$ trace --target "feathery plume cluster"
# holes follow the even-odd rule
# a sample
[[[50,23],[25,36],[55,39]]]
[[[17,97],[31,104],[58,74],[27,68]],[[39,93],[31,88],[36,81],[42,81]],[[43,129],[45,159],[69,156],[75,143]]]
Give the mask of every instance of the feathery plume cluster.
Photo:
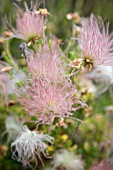
[[[41,120],[43,124],[44,123],[51,124],[53,123],[55,118],[66,118],[73,114],[72,113],[72,112],[78,110],[82,106],[83,108],[84,103],[77,99],[76,94],[76,87],[73,85],[71,80],[65,77],[65,68],[62,63],[61,58],[60,58],[62,53],[60,48],[57,43],[55,39],[52,39],[51,46],[49,46],[47,42],[44,43],[41,49],[36,54],[36,56],[33,55],[33,52],[31,52],[27,49],[24,50],[25,55],[26,57],[28,68],[32,76],[31,80],[25,84],[25,86],[21,88],[19,97],[19,101],[24,108],[30,115],[31,116],[36,116],[38,120]],[[77,107],[72,107],[75,105],[74,104],[78,104],[82,105]]]
[[[47,124],[51,126],[56,118],[59,118],[59,120],[63,120],[63,118],[67,118],[73,114],[73,112],[85,106],[84,102],[77,98],[76,89],[75,85],[73,84],[71,78],[65,75],[66,69],[65,65],[62,61],[61,57],[64,55],[62,52],[56,39],[52,35],[52,38],[48,40],[44,34],[44,23],[43,16],[47,15],[48,13],[46,9],[41,9],[38,11],[36,11],[36,5],[32,11],[28,10],[17,17],[17,29],[12,28],[13,37],[19,38],[28,41],[28,44],[24,43],[20,45],[25,57],[27,64],[28,69],[31,75],[29,80],[24,83],[19,90],[19,94],[18,99],[21,104],[30,116],[35,116],[37,119],[37,121],[41,121],[41,124]],[[41,152],[44,156],[47,156],[47,144],[44,142],[53,143],[53,138],[47,134],[45,135],[38,134],[36,131],[31,131],[26,127],[24,127],[24,132],[21,132],[14,142],[11,144],[13,154],[13,158],[17,159],[17,161],[22,162],[24,166],[30,166],[32,161],[35,160],[37,155],[39,159],[43,163],[40,156]],[[32,45],[35,44],[36,52],[32,51],[28,47],[32,40]],[[34,41],[39,38],[42,37],[42,41],[40,41],[38,45]],[[72,160],[72,165],[74,162]],[[43,38],[42,33],[44,36]]]
[[[52,169],[57,170],[58,168],[60,169],[61,167],[61,169],[65,168],[65,170],[84,170],[84,168],[83,161],[79,158],[76,156],[75,156],[73,152],[70,152],[66,150],[60,150],[60,151],[55,153],[53,158],[53,162],[54,168]]]
[[[9,23],[9,28],[13,37],[27,41],[28,44],[24,44],[20,45],[25,57],[27,64],[28,69],[31,75],[29,80],[25,81],[25,84],[21,86],[19,90],[19,94],[18,99],[20,103],[30,116],[34,116],[37,118],[36,122],[42,122],[39,124],[47,124],[51,126],[54,123],[59,126],[64,123],[63,120],[73,115],[73,112],[87,105],[77,97],[77,90],[70,77],[74,75],[72,70],[71,76],[65,75],[66,71],[66,68],[63,63],[61,58],[63,54],[58,44],[56,39],[52,37],[49,42],[44,33],[45,29],[45,23],[44,16],[49,15],[48,11],[45,9],[37,9],[38,3],[30,9],[28,9],[24,12],[20,11],[17,16],[16,23],[16,29]],[[82,29],[80,33],[79,41],[79,45],[81,49],[82,53],[82,58],[77,64],[75,60],[74,66],[83,66],[89,65],[93,66],[98,65],[104,65],[113,66],[113,34],[108,34],[109,22],[105,26],[101,18],[99,21],[92,13],[89,19],[83,19],[81,23],[82,25]],[[49,158],[47,147],[48,147],[47,143],[53,144],[54,138],[46,134],[39,134],[36,129],[32,131],[27,128],[29,127],[24,126],[22,131],[20,132],[15,141],[11,144],[12,154],[13,158],[22,163],[24,167],[28,166],[31,167],[35,161],[35,168],[37,165],[37,158],[43,163],[41,156],[42,155]],[[84,168],[83,162],[79,158],[75,157],[74,152],[69,152],[65,150],[61,150],[61,151],[55,154],[53,159],[54,169],[63,168],[67,170],[83,170]],[[99,170],[103,169],[108,170],[113,170],[107,162],[102,162],[99,164],[94,166],[91,170]],[[0,86],[4,88],[4,84],[5,80],[4,77],[0,76]],[[7,131],[15,126],[15,123],[8,127],[6,122]],[[32,44],[34,45],[32,49],[36,50],[35,52],[27,48]],[[55,121],[56,117],[60,120],[58,125]],[[17,125],[17,130],[21,131],[21,127]],[[75,18],[75,15],[71,15],[71,19]],[[9,132],[9,140],[12,136]],[[41,41],[35,41],[41,38]],[[11,121],[10,118],[6,121]],[[108,84],[108,79],[106,81]]]
[[[36,4],[32,10],[26,9],[28,10],[24,12],[20,12],[17,16],[16,23],[16,27],[18,28],[14,29],[12,25],[9,25],[10,29],[12,33],[12,37],[14,37],[28,41],[34,38],[36,38],[37,39],[42,37],[44,26],[44,21],[43,16],[42,14],[37,12],[37,8],[36,10],[37,5]]]
[[[85,62],[85,64],[92,64],[93,66],[98,65],[103,65],[112,66],[113,64],[113,33],[109,34],[109,24],[108,22],[105,26],[104,24],[102,20],[102,19],[97,18],[93,15],[95,14],[91,14],[89,18],[88,19],[84,19],[81,21],[82,27],[80,34],[79,41],[79,45],[82,51],[83,58]]]
[[[54,139],[54,138],[50,136],[47,134],[42,135],[35,131],[30,131],[25,125],[24,127],[24,131],[20,133],[16,139],[11,145],[13,155],[12,155],[14,159],[17,159],[17,161],[23,163],[23,166],[31,166],[32,168],[32,161],[36,161],[35,162],[37,166],[37,156],[43,165],[43,162],[41,158],[41,154],[42,154],[46,157],[49,158],[47,148],[48,145],[45,143],[49,143],[52,144]]]

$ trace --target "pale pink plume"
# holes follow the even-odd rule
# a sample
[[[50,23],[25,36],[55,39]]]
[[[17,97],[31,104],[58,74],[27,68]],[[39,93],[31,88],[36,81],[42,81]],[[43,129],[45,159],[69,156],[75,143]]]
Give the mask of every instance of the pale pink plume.
[[[101,18],[99,18],[97,19],[94,14],[91,14],[89,18],[88,19],[84,19],[81,21],[82,27],[82,28],[79,39],[79,45],[82,51],[83,59],[89,59],[92,63],[94,65],[103,65],[112,66],[113,64],[113,33],[109,34],[109,24],[108,22],[105,26]]]
[[[39,120],[43,122],[41,123],[51,124],[53,123],[55,118],[63,118],[71,116],[73,113],[73,111],[75,111],[80,108],[84,105],[81,101],[77,99],[76,94],[76,89],[75,87],[71,82],[65,81],[61,84],[53,83],[47,80],[41,80],[40,77],[38,77],[34,79],[29,83],[30,84],[26,83],[24,88],[23,86],[20,90],[19,101],[24,108],[29,114],[31,116],[36,116],[38,121]],[[75,104],[80,104],[80,106],[72,106]]]
[[[16,23],[16,28],[14,28],[10,23],[9,26],[10,30],[12,33],[12,37],[14,37],[28,41],[34,38],[38,38],[37,39],[42,37],[43,35],[44,24],[43,15],[42,15],[39,13],[37,13],[35,7],[31,10],[32,9],[27,9],[27,11],[23,12],[22,11],[17,14]]]
[[[26,54],[27,60],[27,62],[28,68],[33,77],[41,76],[39,77],[42,78],[49,78],[52,80],[50,81],[58,80],[62,80],[64,76],[64,70],[63,61],[61,59],[62,53],[60,47],[56,44],[55,40],[51,42],[51,46],[49,47],[48,43],[46,41],[43,45],[36,53],[36,54],[32,52],[31,54],[30,52],[28,57]]]

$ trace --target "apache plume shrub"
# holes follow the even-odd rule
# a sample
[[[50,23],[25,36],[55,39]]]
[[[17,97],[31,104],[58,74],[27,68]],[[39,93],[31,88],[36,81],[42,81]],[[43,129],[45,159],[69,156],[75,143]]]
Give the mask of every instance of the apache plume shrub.
[[[30,116],[34,116],[37,117],[37,121],[41,121],[42,124],[46,124],[51,125],[53,124],[55,118],[63,119],[64,118],[68,118],[75,111],[84,106],[84,103],[76,97],[76,87],[72,83],[71,78],[65,75],[65,67],[63,63],[61,58],[63,54],[60,48],[56,39],[53,36],[49,42],[46,37],[42,37],[43,38],[41,42],[37,47],[36,52],[29,50],[27,44],[24,43],[20,45],[25,57],[27,64],[28,69],[31,75],[30,79],[27,82],[26,80],[24,85],[22,85],[19,91],[19,96],[18,100]],[[22,162],[24,166],[30,166],[31,162],[36,159],[36,154],[43,164],[40,154],[47,156],[47,145],[44,141],[52,144],[53,138],[48,135],[41,135],[34,131],[30,131],[26,126],[23,133],[22,131],[17,138],[12,144],[11,146],[13,154],[13,158],[17,159],[17,161]],[[19,38],[28,41],[32,40],[32,46],[34,42],[36,48],[36,44],[35,40],[41,37],[44,29],[43,16],[45,10],[41,10],[39,14],[35,7],[32,11],[29,10],[17,17],[17,30],[12,28],[13,37]]]
[[[27,44],[24,43],[20,45],[26,60],[27,65],[30,75],[29,80],[25,81],[24,86],[23,84],[19,90],[18,100],[30,117],[34,116],[37,118],[35,123],[40,122],[40,125],[44,124],[53,125],[54,122],[56,125],[61,126],[54,121],[61,120],[62,124],[64,119],[73,116],[73,112],[85,106],[85,103],[78,98],[76,87],[74,83],[75,79],[73,76],[78,73],[79,73],[81,69],[89,64],[93,67],[93,66],[104,65],[113,66],[113,35],[108,33],[109,24],[108,22],[105,26],[101,18],[99,21],[92,13],[88,19],[84,19],[81,21],[82,27],[79,39],[79,45],[81,49],[82,53],[82,58],[77,64],[75,61],[75,66],[81,66],[73,68],[67,70],[65,63],[62,59],[62,56],[65,57],[56,39],[54,38],[49,39],[46,37],[45,30],[44,25],[45,27],[44,17],[48,12],[44,9],[37,11],[37,6],[36,4],[32,10],[28,10],[24,12],[20,12],[17,17],[16,24],[17,22],[17,30],[11,26],[12,36],[26,41],[29,43]],[[47,148],[47,144],[44,142],[53,143],[53,138],[46,134],[42,135],[35,131],[31,131],[26,127],[24,127],[24,131],[20,133],[16,139],[11,146],[14,158],[23,163],[24,166],[30,166],[35,160],[37,166],[36,156],[42,163],[41,154],[48,157]],[[83,163],[78,159],[74,157],[73,153],[69,153],[63,150],[58,157],[54,158],[54,162],[55,168],[63,167],[72,170],[78,169],[83,170]],[[97,168],[110,169],[107,163],[103,163],[94,166]],[[40,38],[42,39],[39,41],[35,41]]]

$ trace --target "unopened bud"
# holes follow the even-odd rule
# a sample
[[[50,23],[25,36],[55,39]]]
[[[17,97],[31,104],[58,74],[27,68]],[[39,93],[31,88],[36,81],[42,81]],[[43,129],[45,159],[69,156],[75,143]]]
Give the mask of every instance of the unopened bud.
[[[62,119],[61,117],[56,125],[60,127],[64,126],[65,125],[63,117]]]
[[[77,23],[80,23],[80,17],[78,13],[76,12],[74,13],[68,13],[66,16],[67,19],[69,20],[73,20]]]
[[[41,8],[36,12],[34,13],[39,14],[46,16],[51,14],[46,10],[48,9],[45,8]]]
[[[1,72],[6,72],[11,70],[13,68],[10,66],[5,66],[7,67],[3,67],[0,71]]]
[[[5,37],[11,37],[11,33],[7,31],[5,31],[4,34]]]

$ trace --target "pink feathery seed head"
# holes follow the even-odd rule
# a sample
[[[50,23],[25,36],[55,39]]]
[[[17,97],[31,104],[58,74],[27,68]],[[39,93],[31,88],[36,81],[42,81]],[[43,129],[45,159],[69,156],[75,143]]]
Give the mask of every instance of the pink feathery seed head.
[[[109,24],[108,22],[105,26],[101,18],[98,18],[98,19],[93,15],[95,14],[91,14],[89,18],[88,19],[84,19],[81,21],[82,27],[82,28],[79,39],[79,45],[82,51],[83,58],[86,62],[86,64],[89,59],[93,66],[98,65],[105,65],[109,66],[113,65],[113,33],[109,34]]]
[[[17,26],[16,30],[15,28],[12,27],[14,26],[9,26],[12,33],[12,37],[14,37],[28,41],[34,38],[41,38],[43,34],[44,24],[43,14],[42,16],[40,13],[36,13],[36,9],[34,7],[33,10],[28,10],[28,8],[26,12],[22,12],[17,15],[16,24],[16,28]]]
[[[93,166],[90,170],[113,170],[113,167],[111,167],[110,163],[106,161],[103,161]]]
[[[65,71],[64,66],[61,59],[62,53],[60,47],[57,45],[56,45],[54,41],[52,41],[51,46],[50,48],[48,44],[46,41],[43,45],[36,53],[36,54],[31,53],[30,60],[27,60],[27,65],[30,72],[33,77],[41,76],[39,77],[41,78],[47,78],[47,77],[54,81],[55,80],[61,80],[65,76],[64,69]]]
[[[20,89],[20,94],[18,99],[20,103],[24,108],[30,115],[31,116],[36,116],[38,120],[42,121],[42,123],[51,124],[53,123],[55,118],[62,118],[69,117],[71,114],[72,116],[72,111],[76,111],[78,108],[79,107],[74,108],[76,107],[72,108],[75,103],[82,105],[80,101],[76,99],[76,88],[69,82],[64,82],[64,84],[60,84],[53,82],[55,83],[50,83],[50,81],[42,80],[38,77],[31,81],[31,84],[26,84],[25,87]]]

